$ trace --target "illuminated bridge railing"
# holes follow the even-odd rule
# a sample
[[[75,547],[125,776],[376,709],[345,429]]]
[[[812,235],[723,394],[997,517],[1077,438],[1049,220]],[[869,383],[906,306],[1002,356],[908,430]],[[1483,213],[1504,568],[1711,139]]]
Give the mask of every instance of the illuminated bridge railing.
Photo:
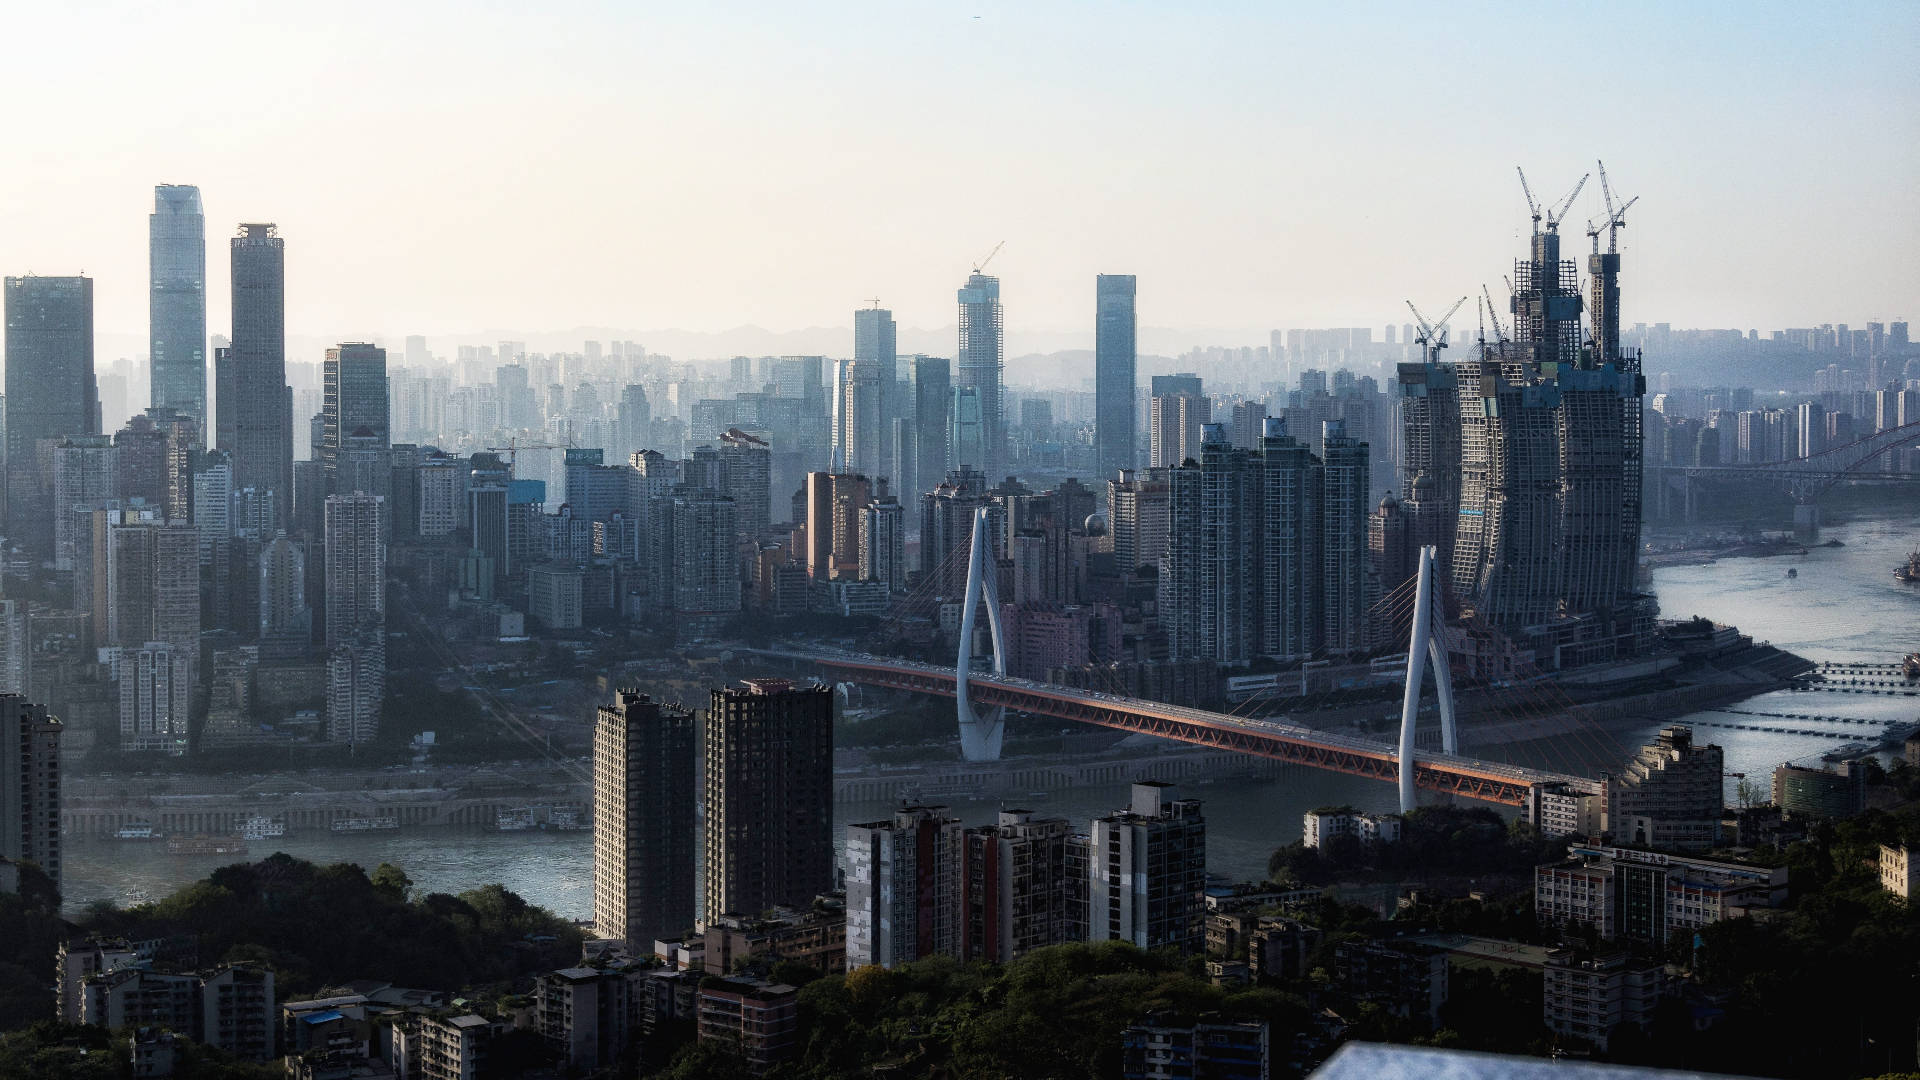
[[[1194,708],[1051,685],[1020,678],[975,674],[968,679],[977,703],[1271,758],[1324,770],[1396,783],[1399,773],[1396,749],[1391,744],[1262,719],[1237,717]],[[1415,758],[1415,782],[1418,787],[1506,805],[1524,805],[1533,785],[1563,782],[1591,791],[1593,780],[1455,755],[1421,754]],[[901,659],[848,654],[754,650],[759,653],[815,664],[840,681],[952,697],[955,691],[955,670]]]

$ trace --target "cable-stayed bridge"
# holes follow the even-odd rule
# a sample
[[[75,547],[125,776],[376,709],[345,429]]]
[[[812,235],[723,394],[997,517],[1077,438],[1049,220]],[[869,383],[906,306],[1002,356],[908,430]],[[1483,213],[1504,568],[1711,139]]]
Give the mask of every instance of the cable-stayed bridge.
[[[1400,780],[1399,748],[1387,742],[1344,735],[1271,720],[1236,716],[1153,701],[1064,687],[998,674],[971,673],[966,683],[974,704],[1081,722],[1272,758],[1296,764],[1395,783]],[[1589,779],[1453,754],[1420,752],[1414,756],[1414,786],[1496,803],[1525,806],[1531,786],[1567,783],[1585,791],[1596,787]],[[834,681],[955,698],[957,669],[895,658],[817,650],[797,651],[762,649],[750,652],[804,663]]]

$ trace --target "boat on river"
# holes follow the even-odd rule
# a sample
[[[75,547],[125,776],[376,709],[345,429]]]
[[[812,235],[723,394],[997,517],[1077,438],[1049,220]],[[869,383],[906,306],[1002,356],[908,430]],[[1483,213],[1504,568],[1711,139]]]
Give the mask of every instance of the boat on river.
[[[1895,579],[1904,583],[1913,583],[1920,582],[1920,548],[1911,552],[1906,562],[1892,571]]]

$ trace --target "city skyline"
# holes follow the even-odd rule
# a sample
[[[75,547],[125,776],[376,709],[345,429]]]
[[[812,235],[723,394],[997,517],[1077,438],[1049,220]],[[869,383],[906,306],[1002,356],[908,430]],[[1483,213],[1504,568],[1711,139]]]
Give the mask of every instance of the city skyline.
[[[1558,198],[1602,155],[1624,191],[1644,196],[1623,241],[1645,283],[1639,317],[1683,325],[1790,326],[1829,317],[1901,319],[1920,279],[1899,253],[1920,239],[1920,219],[1896,188],[1914,169],[1915,88],[1893,51],[1916,29],[1913,8],[1863,3],[1815,17],[1781,5],[1747,9],[1740,20],[1644,7],[1511,18],[1403,11],[1393,21],[1222,8],[1196,19],[1142,12],[1092,21],[1072,12],[828,13],[804,26],[775,9],[734,16],[599,13],[544,26],[509,13],[452,21],[430,6],[394,16],[393,38],[351,10],[321,29],[298,14],[90,28],[105,76],[79,89],[68,129],[29,115],[22,138],[74,162],[58,176],[22,170],[0,179],[0,232],[8,274],[85,272],[99,282],[103,355],[135,354],[146,340],[146,254],[138,225],[157,182],[197,184],[216,238],[240,220],[274,220],[300,242],[287,319],[293,336],[341,340],[625,326],[645,330],[842,325],[863,299],[878,295],[907,330],[950,325],[952,284],[1000,239],[1010,353],[1035,333],[1094,334],[1084,282],[1097,273],[1139,274],[1142,327],[1190,327],[1198,341],[1233,328],[1378,324],[1401,302],[1471,291],[1528,224],[1512,165],[1524,165],[1542,198]],[[1636,79],[1609,81],[1577,125],[1564,98],[1520,99],[1457,74],[1520,61],[1544,38],[1634,55]],[[151,49],[152,37],[183,40],[192,27],[233,64],[175,73],[208,109],[176,120],[109,111],[170,49]],[[806,41],[850,36],[901,62],[890,95],[873,95],[809,61]],[[1160,99],[1098,58],[1183,48],[1206,59],[1204,77],[1173,81]],[[513,57],[512,91],[462,79],[460,108],[435,79],[439,59]],[[982,176],[939,131],[990,114],[999,166]],[[381,167],[341,176],[297,164],[325,143],[351,144]],[[225,93],[241,75],[306,91],[294,126],[260,96]],[[746,200],[741,186],[771,159],[808,178]],[[318,74],[350,40],[367,78],[344,85]],[[68,12],[29,12],[20,38],[69,36]],[[1773,153],[1777,131],[1821,130],[1820,154]],[[660,85],[700,86],[697,106],[661,109]],[[226,325],[218,259],[208,281],[208,326]],[[1569,233],[1598,211],[1591,191],[1574,205]],[[52,54],[13,58],[31,80]],[[579,161],[580,169],[528,169],[520,161]],[[239,48],[277,32],[282,49]],[[838,120],[857,109],[870,118],[851,132]],[[715,67],[686,69],[681,56],[704,55]],[[475,180],[476,153],[496,163]]]

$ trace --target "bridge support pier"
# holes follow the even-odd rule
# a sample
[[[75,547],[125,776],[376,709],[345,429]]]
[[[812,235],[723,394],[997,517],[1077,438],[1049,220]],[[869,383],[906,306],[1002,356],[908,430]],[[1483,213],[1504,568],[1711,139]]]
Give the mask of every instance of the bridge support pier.
[[[964,760],[970,761],[998,761],[1001,755],[1004,731],[1005,707],[994,707],[981,714],[976,712],[970,702],[968,678],[972,667],[976,612],[984,597],[993,648],[993,674],[1006,675],[1006,653],[997,588],[997,571],[988,546],[989,522],[987,508],[977,509],[974,519],[967,581],[960,628],[955,684],[959,730]]]
[[[1817,537],[1822,524],[1819,503],[1811,497],[1795,501],[1795,527],[1796,535],[1802,538],[1809,539]]]
[[[1457,733],[1449,668],[1445,647],[1442,618],[1434,606],[1437,547],[1427,546],[1420,550],[1415,604],[1411,625],[1397,762],[1399,792],[1402,812],[1409,812],[1417,806],[1415,783],[1415,737],[1425,665],[1430,658],[1433,664],[1441,726],[1443,754],[1458,754]]]

